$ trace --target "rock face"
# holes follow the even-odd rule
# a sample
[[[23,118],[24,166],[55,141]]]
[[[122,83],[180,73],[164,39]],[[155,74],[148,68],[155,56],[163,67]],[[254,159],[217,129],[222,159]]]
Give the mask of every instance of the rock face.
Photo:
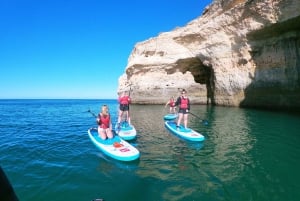
[[[119,79],[119,91],[125,90],[132,89],[131,96],[134,103],[157,104],[166,103],[170,96],[178,96],[178,88],[185,88],[190,98],[193,103],[229,106],[240,106],[300,109],[300,0],[216,0],[208,6],[200,17],[190,22],[184,27],[177,28],[172,31],[159,34],[158,36],[136,44],[129,58],[125,73]]]

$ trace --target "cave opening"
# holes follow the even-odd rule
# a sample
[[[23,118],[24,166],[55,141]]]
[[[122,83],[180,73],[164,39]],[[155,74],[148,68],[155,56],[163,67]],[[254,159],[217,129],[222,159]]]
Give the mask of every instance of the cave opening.
[[[193,57],[191,58],[179,59],[176,63],[176,67],[180,72],[185,73],[188,71],[192,74],[196,83],[204,84],[206,85],[207,93],[207,105],[210,104],[215,105],[214,92],[215,87],[214,78],[214,73],[213,69],[211,65],[204,65],[202,61],[198,58],[197,57]]]

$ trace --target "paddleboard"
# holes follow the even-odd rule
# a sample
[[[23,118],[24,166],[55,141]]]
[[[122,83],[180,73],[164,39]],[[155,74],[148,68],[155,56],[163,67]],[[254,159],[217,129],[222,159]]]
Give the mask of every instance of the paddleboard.
[[[97,148],[110,157],[121,161],[132,161],[138,159],[140,155],[140,153],[137,149],[117,135],[114,135],[114,138],[104,140],[99,137],[98,133],[97,128],[91,128],[89,129],[88,130],[88,134],[90,139]]]
[[[174,113],[170,113],[164,116],[164,120],[173,120],[177,118],[178,116],[179,115]]]
[[[121,125],[116,124],[115,127],[115,131],[118,135],[119,136],[123,139],[126,140],[131,140],[135,139],[137,134],[136,131],[136,130],[134,126],[129,124],[127,121],[124,121],[119,124]]]
[[[188,128],[184,128],[183,124],[182,126],[181,124],[177,129],[176,124],[176,122],[172,121],[165,121],[165,127],[174,134],[175,134],[180,137],[187,140],[192,141],[204,141],[205,139],[205,137],[201,134],[197,132],[192,129]]]

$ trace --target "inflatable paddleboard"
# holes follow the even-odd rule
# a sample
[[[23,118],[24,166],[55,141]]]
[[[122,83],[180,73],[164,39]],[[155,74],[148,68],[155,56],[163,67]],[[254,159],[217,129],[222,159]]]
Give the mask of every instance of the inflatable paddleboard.
[[[131,140],[135,139],[137,134],[136,131],[135,127],[134,126],[129,124],[127,121],[124,121],[119,124],[121,125],[116,124],[115,127],[115,131],[122,139],[127,140]]]
[[[174,113],[170,113],[164,116],[164,120],[173,120],[177,118],[178,116],[179,115]]]
[[[91,128],[89,129],[88,130],[88,134],[90,139],[96,147],[100,150],[105,154],[117,160],[124,161],[132,161],[138,159],[140,155],[140,153],[137,149],[127,142],[118,136],[116,135],[111,139],[102,140],[101,137],[99,137],[98,133],[97,128]]]
[[[205,137],[201,134],[189,128],[183,128],[185,127],[181,125],[177,128],[176,122],[172,121],[165,121],[165,127],[174,134],[175,134],[180,137],[187,140],[192,141],[204,141],[205,139]]]

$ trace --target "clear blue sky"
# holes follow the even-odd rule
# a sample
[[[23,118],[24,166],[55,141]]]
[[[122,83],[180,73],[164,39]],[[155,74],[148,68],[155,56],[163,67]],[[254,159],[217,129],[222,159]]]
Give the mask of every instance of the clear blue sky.
[[[150,1],[132,0],[27,0],[0,0],[0,98],[117,98],[118,78],[125,72],[128,58],[136,43],[155,37],[161,32],[170,31],[177,27],[181,27],[202,14],[204,8],[212,2],[212,0],[154,0]]]

